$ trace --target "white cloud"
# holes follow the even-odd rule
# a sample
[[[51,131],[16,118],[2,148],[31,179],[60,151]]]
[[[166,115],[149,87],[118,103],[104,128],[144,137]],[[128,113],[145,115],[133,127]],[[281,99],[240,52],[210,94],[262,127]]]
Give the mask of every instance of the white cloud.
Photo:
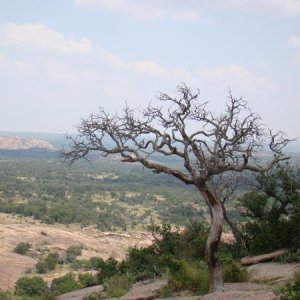
[[[72,53],[88,53],[92,51],[92,47],[90,41],[86,39],[81,39],[77,41],[69,37],[65,37],[63,34],[48,28],[42,24],[32,24],[28,23],[24,24],[19,24],[12,23],[5,25],[0,28],[0,44],[8,46],[20,46],[50,50],[61,53],[69,54]]]
[[[269,15],[282,16],[290,17],[291,16],[295,16],[300,14],[300,0],[242,0],[244,1],[238,0],[230,0],[225,3],[221,4],[221,8],[222,7],[228,10],[247,12],[262,13]]]
[[[220,11],[239,13],[262,13],[266,15],[284,16],[288,17],[295,16],[300,14],[300,0],[228,0],[224,1],[214,0],[206,1],[208,0],[74,0],[76,5],[79,7],[88,8],[97,8],[99,9],[113,11],[136,17],[145,21],[154,20],[168,19],[188,21],[193,21],[198,20],[205,15],[206,16],[213,12]]]
[[[189,0],[184,1],[172,0],[166,0],[162,1],[158,0],[138,0],[140,1],[132,0],[75,0],[75,4],[79,7],[88,7],[114,11],[121,13],[127,14],[146,21],[155,20],[165,19],[182,20],[194,21],[200,18],[200,13],[198,10],[194,10],[193,7],[189,8],[189,2],[196,2]]]
[[[17,75],[18,76],[27,76],[35,74],[37,70],[36,71],[36,67],[32,64],[16,60],[9,59],[8,57],[3,54],[0,53],[0,64],[1,68],[5,70],[7,74],[8,73],[13,73]]]
[[[229,86],[233,87],[237,86],[244,89],[253,89],[266,87],[272,84],[265,78],[260,76],[257,76],[254,72],[235,64],[230,65],[225,67],[211,68],[202,68],[196,71],[196,75],[198,75],[201,79],[206,80],[212,82],[222,82]]]
[[[297,34],[294,34],[290,35],[290,36],[288,40],[288,43],[292,46],[296,48],[300,48],[300,36],[296,35]]]

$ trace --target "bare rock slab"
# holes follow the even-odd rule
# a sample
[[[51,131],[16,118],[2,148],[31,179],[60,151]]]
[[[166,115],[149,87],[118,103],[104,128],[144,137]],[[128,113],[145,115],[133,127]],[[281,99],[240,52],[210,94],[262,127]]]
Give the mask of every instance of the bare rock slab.
[[[280,299],[271,291],[262,290],[258,291],[236,291],[220,292],[216,293],[208,294],[197,299],[202,300],[246,300],[244,299],[251,300],[276,300]]]
[[[261,281],[270,281],[276,283],[276,282],[287,281],[291,280],[293,277],[295,272],[300,271],[300,264],[292,263],[260,263],[260,264],[249,266],[247,269],[250,276],[250,281],[260,282]]]
[[[67,293],[56,297],[55,299],[60,300],[82,300],[83,298],[88,296],[94,293],[99,293],[103,291],[104,290],[103,285],[97,285],[99,286],[94,286],[85,288],[80,290]]]
[[[183,297],[176,297],[164,299],[156,299],[159,300],[278,300],[279,298],[271,291],[263,290],[259,290],[261,291],[229,291],[214,293],[208,294],[203,296]]]
[[[161,280],[156,280],[152,282],[148,282],[140,283],[136,284],[128,293],[120,298],[122,300],[151,300],[155,299],[159,297],[163,288],[168,284],[168,280],[166,279],[159,279]]]

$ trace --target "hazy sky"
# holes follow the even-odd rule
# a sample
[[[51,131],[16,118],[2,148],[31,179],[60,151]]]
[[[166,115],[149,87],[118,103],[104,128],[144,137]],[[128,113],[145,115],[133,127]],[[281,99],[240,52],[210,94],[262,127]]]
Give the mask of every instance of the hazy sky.
[[[87,116],[101,106],[111,112],[121,108],[125,102],[134,107],[143,107],[161,91],[173,94],[177,85],[183,82],[201,91],[201,100],[210,102],[211,110],[219,111],[224,107],[229,87],[235,96],[244,96],[253,110],[259,113],[270,127],[287,132],[292,137],[300,137],[300,0],[42,0],[0,0],[0,131],[72,132],[82,117]]]

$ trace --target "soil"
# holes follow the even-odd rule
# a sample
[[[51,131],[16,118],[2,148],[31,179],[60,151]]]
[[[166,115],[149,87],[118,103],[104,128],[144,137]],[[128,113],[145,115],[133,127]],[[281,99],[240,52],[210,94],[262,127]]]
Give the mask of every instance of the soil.
[[[44,253],[50,251],[55,251],[63,255],[68,247],[72,245],[83,245],[82,255],[77,259],[89,259],[90,257],[97,256],[106,259],[112,256],[118,260],[122,260],[125,256],[128,248],[133,246],[142,247],[149,246],[152,242],[152,237],[150,233],[141,231],[136,231],[124,233],[112,232],[101,232],[92,227],[82,228],[76,226],[50,225],[44,224],[30,218],[22,218],[15,216],[0,213],[0,290],[5,291],[13,290],[15,282],[22,274],[26,273],[35,274],[35,266],[40,256]],[[41,276],[49,283],[52,279],[63,275],[70,271],[68,268],[60,268],[47,274]],[[13,250],[19,242],[27,242],[32,245],[28,254],[24,255],[16,254]]]

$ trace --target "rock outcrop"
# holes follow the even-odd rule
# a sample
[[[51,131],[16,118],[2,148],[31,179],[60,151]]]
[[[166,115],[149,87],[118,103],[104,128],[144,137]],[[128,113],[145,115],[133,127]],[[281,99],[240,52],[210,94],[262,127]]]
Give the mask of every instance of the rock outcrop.
[[[163,288],[168,284],[168,280],[166,279],[160,279],[162,280],[148,281],[140,282],[134,285],[132,289],[125,295],[120,298],[120,300],[151,300],[155,299],[159,297]]]
[[[97,285],[99,286],[94,286],[85,288],[78,291],[70,292],[56,297],[55,299],[58,300],[81,300],[88,296],[89,296],[94,293],[99,293],[103,291],[103,285]]]
[[[55,146],[54,146],[47,141],[45,140],[34,139],[30,139],[18,137],[0,137],[0,150],[24,150],[39,149],[43,149],[52,151],[56,150]]]

